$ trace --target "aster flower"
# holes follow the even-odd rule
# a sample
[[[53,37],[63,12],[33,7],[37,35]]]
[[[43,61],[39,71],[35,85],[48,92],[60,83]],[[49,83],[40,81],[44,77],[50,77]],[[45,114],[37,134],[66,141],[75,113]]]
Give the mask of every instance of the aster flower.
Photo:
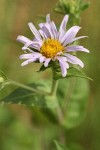
[[[22,48],[22,49],[25,53],[20,56],[20,59],[25,59],[25,61],[20,65],[22,66],[26,65],[32,62],[34,62],[38,60],[39,62],[44,64],[45,67],[48,67],[49,63],[53,61],[58,61],[59,64],[61,68],[62,75],[64,78],[67,74],[67,70],[69,67],[69,63],[73,64],[77,64],[81,67],[83,68],[84,66],[83,62],[78,58],[77,57],[70,54],[70,52],[83,51],[89,53],[89,50],[88,50],[82,46],[78,45],[71,45],[73,42],[85,37],[87,36],[84,36],[76,37],[76,35],[81,28],[79,26],[75,26],[71,27],[68,31],[66,31],[66,27],[68,20],[68,15],[65,15],[60,26],[59,30],[57,30],[55,23],[50,19],[50,15],[49,13],[46,17],[46,22],[44,23],[40,23],[39,25],[39,29],[38,31],[32,23],[30,23],[28,24],[30,29],[32,32],[34,36],[33,40],[31,40],[23,36],[18,36],[17,39],[19,41],[25,45]]]

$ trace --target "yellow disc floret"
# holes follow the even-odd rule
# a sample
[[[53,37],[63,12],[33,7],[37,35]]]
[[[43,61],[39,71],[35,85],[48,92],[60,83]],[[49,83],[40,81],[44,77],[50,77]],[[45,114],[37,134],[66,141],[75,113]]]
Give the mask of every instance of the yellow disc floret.
[[[49,39],[45,40],[40,50],[40,51],[42,54],[43,55],[48,58],[54,58],[58,52],[62,52],[64,49],[64,48],[58,40],[54,39]]]

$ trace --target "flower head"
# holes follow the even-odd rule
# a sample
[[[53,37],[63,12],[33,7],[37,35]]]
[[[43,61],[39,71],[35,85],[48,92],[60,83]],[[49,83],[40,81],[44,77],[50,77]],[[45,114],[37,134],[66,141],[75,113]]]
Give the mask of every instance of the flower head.
[[[26,59],[21,65],[23,66],[28,64],[32,62],[34,62],[38,60],[39,62],[44,64],[45,67],[49,67],[48,66],[51,61],[58,61],[59,64],[61,68],[62,76],[65,77],[67,73],[67,69],[69,68],[69,63],[73,64],[77,64],[81,66],[82,67],[84,67],[84,65],[82,61],[75,56],[74,56],[68,53],[73,52],[80,51],[89,52],[89,50],[88,50],[82,46],[78,45],[72,45],[70,44],[79,39],[86,37],[86,36],[75,37],[78,32],[80,29],[80,27],[79,26],[75,26],[71,27],[68,31],[66,31],[66,27],[68,19],[68,15],[65,15],[60,26],[59,30],[57,30],[55,23],[50,19],[50,15],[49,13],[46,17],[46,22],[44,23],[40,23],[39,26],[40,29],[38,31],[32,23],[30,23],[28,24],[30,29],[34,35],[33,41],[23,36],[19,36],[18,35],[17,40],[23,43],[24,45],[22,49],[25,53],[20,56],[20,59]]]

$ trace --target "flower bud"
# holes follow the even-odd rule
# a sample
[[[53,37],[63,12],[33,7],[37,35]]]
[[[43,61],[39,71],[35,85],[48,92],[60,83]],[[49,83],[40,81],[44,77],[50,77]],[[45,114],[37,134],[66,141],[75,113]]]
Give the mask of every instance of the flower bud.
[[[0,77],[0,83],[3,83],[4,82],[4,78],[2,77]]]

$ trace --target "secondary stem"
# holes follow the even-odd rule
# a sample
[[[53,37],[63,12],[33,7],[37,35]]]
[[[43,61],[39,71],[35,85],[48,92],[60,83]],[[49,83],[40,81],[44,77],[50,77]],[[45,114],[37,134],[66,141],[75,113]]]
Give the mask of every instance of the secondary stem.
[[[10,79],[8,81],[9,83],[23,88],[32,92],[33,92],[44,95],[47,95],[50,94],[43,91],[37,90],[33,88],[18,82],[14,81]]]

